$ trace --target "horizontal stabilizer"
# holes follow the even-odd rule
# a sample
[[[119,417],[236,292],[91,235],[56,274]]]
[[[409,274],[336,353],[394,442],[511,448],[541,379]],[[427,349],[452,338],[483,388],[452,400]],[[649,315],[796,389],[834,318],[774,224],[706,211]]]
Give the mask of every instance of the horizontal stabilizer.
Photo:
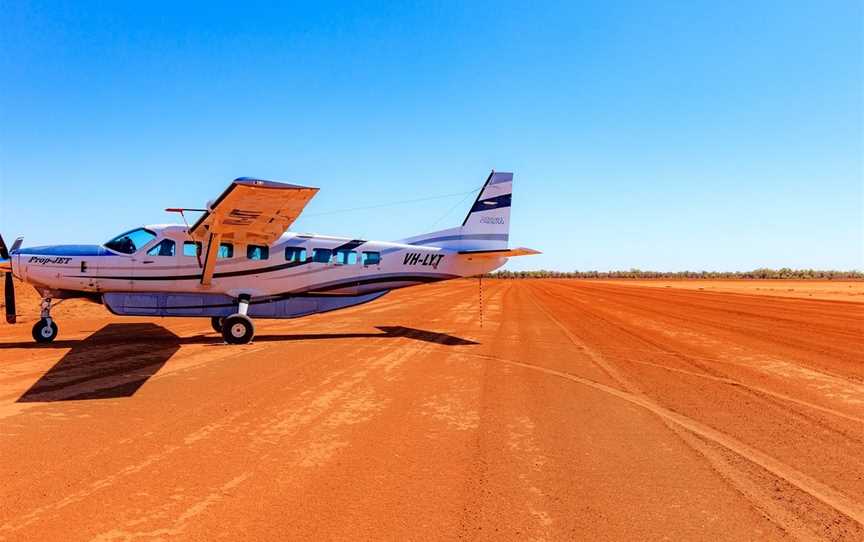
[[[522,247],[517,247],[519,248],[492,250],[474,250],[460,251],[459,254],[469,256],[473,258],[505,258],[517,256],[532,255],[541,254],[541,252],[533,249]]]

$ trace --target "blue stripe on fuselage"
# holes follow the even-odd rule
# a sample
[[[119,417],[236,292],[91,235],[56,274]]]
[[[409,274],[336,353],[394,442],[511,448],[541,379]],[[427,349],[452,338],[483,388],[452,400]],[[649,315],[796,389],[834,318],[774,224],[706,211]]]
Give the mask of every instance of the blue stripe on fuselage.
[[[433,237],[411,241],[409,244],[415,246],[421,246],[444,241],[465,240],[491,240],[508,241],[510,235],[505,233],[501,234],[493,233],[491,234],[459,234],[435,237]],[[405,250],[401,247],[393,250]]]
[[[22,248],[15,251],[15,254],[26,255],[39,255],[62,256],[78,257],[87,256],[108,256],[114,254],[100,245],[54,245],[52,246],[42,246]]]

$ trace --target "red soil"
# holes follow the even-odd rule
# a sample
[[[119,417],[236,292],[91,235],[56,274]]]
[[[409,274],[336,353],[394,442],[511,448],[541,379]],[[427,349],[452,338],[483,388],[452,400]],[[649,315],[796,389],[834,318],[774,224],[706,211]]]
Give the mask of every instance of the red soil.
[[[205,319],[119,319],[70,301],[57,315],[61,336],[50,346],[34,346],[28,324],[0,328],[0,540],[289,539],[690,540],[864,539],[864,304],[632,286],[576,281],[483,281],[484,326],[479,328],[476,281],[460,281],[399,291],[369,305],[294,321],[258,321],[256,342],[242,347],[223,346]]]

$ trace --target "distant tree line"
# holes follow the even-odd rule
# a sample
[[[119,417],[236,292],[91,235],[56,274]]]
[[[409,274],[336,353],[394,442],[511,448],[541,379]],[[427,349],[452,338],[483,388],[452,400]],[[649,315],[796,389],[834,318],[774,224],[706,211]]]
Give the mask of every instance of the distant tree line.
[[[547,270],[523,271],[510,271],[504,270],[484,275],[484,277],[506,279],[542,278],[603,279],[797,279],[802,280],[811,279],[834,280],[864,280],[864,272],[855,270],[845,271],[831,270],[793,269],[784,267],[780,269],[761,268],[750,271],[687,271],[663,272],[634,269],[623,271],[555,271]]]

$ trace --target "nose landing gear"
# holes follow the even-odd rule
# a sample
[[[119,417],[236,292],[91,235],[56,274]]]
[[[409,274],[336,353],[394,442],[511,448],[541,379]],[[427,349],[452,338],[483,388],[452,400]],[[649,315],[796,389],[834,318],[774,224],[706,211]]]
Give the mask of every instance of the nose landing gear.
[[[40,320],[35,323],[32,329],[32,336],[37,343],[50,343],[56,338],[58,331],[58,327],[50,316],[51,302],[51,298],[43,298],[40,305],[41,311]]]

